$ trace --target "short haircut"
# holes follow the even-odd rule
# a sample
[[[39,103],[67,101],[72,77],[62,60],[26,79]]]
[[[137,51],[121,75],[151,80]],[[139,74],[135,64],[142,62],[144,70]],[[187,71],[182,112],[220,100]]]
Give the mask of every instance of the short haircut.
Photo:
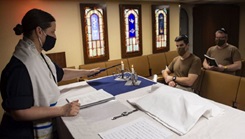
[[[227,36],[228,38],[228,34],[227,31],[223,28],[218,29],[215,33],[216,34],[217,33],[224,34],[226,38]]]
[[[226,30],[223,28],[218,29],[216,32],[226,34],[228,34]]]
[[[179,35],[181,36],[177,36],[175,39],[175,42],[183,41],[185,44],[189,44],[189,39],[187,35]]]

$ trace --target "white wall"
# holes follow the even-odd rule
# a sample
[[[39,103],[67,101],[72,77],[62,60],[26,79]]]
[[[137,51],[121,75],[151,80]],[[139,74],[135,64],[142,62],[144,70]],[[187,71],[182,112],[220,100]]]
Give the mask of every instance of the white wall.
[[[1,37],[0,47],[2,50],[0,53],[1,57],[0,62],[0,72],[4,68],[12,54],[13,51],[16,44],[21,37],[14,34],[13,28],[16,24],[21,23],[21,19],[28,10],[32,8],[39,8],[49,12],[56,18],[57,25],[57,29],[56,34],[58,39],[55,48],[48,53],[65,51],[66,53],[67,66],[77,66],[84,63],[83,54],[81,26],[80,15],[79,1],[38,1],[22,0],[21,2],[17,0],[13,0],[9,1],[5,0],[0,2],[0,16],[6,21],[0,23],[0,39]],[[119,2],[106,2],[107,8],[107,12],[108,30],[109,40],[110,60],[117,59],[121,59],[120,36],[119,7]],[[151,18],[151,3],[144,2],[142,3],[138,3],[142,5],[142,29],[143,51],[143,55],[152,54],[152,34],[151,27],[152,29]],[[170,50],[175,50],[174,38],[178,35],[179,25],[179,8],[177,4],[170,4]],[[11,10],[8,8],[11,7]]]

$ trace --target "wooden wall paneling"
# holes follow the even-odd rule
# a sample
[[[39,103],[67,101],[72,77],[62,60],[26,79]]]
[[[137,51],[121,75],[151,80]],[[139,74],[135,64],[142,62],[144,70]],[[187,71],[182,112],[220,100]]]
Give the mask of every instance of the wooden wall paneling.
[[[68,67],[66,65],[66,59],[65,52],[58,52],[56,53],[52,53],[46,54],[50,59],[62,68]]]
[[[228,43],[232,44],[238,47],[239,39],[239,33],[240,11],[240,7],[236,5],[228,4],[204,4],[202,5],[195,5],[193,9],[193,52],[203,60],[204,58],[203,54],[204,55],[210,46],[214,46],[215,44],[215,31],[216,31],[221,28],[224,27],[228,33]]]

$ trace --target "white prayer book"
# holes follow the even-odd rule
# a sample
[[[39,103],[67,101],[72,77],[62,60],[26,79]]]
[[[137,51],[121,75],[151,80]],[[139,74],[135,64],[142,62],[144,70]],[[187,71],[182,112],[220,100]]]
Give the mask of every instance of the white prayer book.
[[[138,119],[117,127],[104,132],[99,133],[99,136],[103,139],[165,139],[174,134],[166,128],[160,128],[155,124],[153,122],[146,118],[138,118]]]
[[[70,102],[78,100],[80,104],[80,107],[81,109],[84,108],[96,105],[107,102],[108,101],[115,99],[116,98],[112,95],[108,93],[102,89],[101,89],[99,90],[98,90],[91,92],[75,96],[69,97],[67,99],[68,102]]]

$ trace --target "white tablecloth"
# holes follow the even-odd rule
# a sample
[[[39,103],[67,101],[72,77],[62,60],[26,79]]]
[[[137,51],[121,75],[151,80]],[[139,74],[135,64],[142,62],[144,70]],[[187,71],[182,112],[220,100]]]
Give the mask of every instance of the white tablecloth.
[[[72,117],[61,117],[59,124],[60,138],[64,138],[66,139],[70,138],[81,139],[100,139],[98,133],[111,129],[134,120],[140,117],[143,117],[149,119],[155,123],[160,128],[164,128],[169,129],[165,127],[141,111],[135,112],[127,116],[120,118],[116,120],[111,120],[113,115],[117,115],[126,110],[134,109],[126,100],[130,98],[135,98],[147,94],[151,90],[151,86],[141,88],[133,91],[116,96],[116,101],[111,102],[95,106],[86,109],[81,109],[79,115]],[[214,103],[219,107],[224,109],[224,114],[208,120],[202,117],[198,121],[194,127],[185,135],[181,136],[173,132],[173,135],[169,139],[228,139],[245,139],[245,112],[241,111],[219,103]],[[82,93],[88,93],[96,90],[91,87],[85,82],[80,82],[72,84],[61,86],[60,85],[61,95],[58,101],[58,105],[62,105],[68,102],[64,99],[69,96],[73,96]],[[91,117],[87,115],[91,113]]]

